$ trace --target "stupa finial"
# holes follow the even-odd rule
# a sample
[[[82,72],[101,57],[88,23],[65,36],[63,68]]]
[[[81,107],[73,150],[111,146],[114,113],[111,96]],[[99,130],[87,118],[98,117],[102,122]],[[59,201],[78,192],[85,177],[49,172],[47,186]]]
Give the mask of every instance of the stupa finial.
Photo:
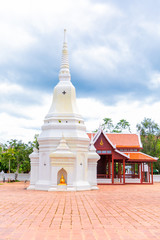
[[[64,39],[62,53],[62,58],[60,70],[59,76],[59,80],[62,81],[69,81],[71,77],[70,76],[69,64],[68,55],[68,50],[66,36],[66,29],[64,29]]]
[[[66,29],[64,29],[64,43],[67,43],[66,34]]]

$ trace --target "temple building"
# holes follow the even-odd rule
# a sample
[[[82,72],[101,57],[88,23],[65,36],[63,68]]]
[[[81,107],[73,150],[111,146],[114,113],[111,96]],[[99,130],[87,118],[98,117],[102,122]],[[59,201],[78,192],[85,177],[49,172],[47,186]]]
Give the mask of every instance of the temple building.
[[[41,132],[38,138],[39,149],[34,149],[34,152],[30,155],[31,165],[30,185],[29,185],[28,189],[38,190],[55,191],[59,190],[64,191],[89,190],[98,189],[97,184],[114,184],[137,183],[153,183],[153,162],[158,160],[141,152],[142,146],[139,135],[135,134],[126,134],[106,133],[100,128],[97,133],[87,133],[83,118],[78,111],[76,101],[76,94],[75,89],[71,82],[71,77],[69,67],[67,42],[66,39],[66,29],[64,32],[64,40],[62,52],[62,60],[59,75],[59,82],[55,87],[53,93],[53,99],[48,113],[45,117]]]
[[[134,134],[128,133],[130,134],[114,133],[106,133],[100,128],[97,133],[88,133],[88,136],[93,138],[93,142],[98,154],[101,156],[97,163],[97,184],[109,184],[142,183],[149,183],[153,184],[153,162],[157,162],[157,159],[141,152],[142,148],[142,145],[140,137],[138,134]]]

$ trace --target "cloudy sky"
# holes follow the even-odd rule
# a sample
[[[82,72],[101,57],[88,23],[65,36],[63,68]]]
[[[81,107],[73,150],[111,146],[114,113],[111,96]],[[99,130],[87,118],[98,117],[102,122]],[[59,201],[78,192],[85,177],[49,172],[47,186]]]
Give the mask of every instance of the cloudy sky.
[[[49,109],[51,104],[53,88],[58,83],[58,76],[61,59],[61,53],[63,41],[63,29],[67,28],[67,33],[70,67],[72,82],[76,88],[79,110],[85,119],[88,132],[94,130],[101,124],[104,117],[112,118],[114,123],[123,118],[130,122],[132,132],[136,132],[136,124],[141,122],[146,116],[160,124],[160,19],[160,0],[135,0],[131,1],[125,0],[47,0],[0,0],[0,122],[0,142],[4,142],[12,138],[21,139],[25,141],[33,140],[33,136],[40,131],[43,120]]]

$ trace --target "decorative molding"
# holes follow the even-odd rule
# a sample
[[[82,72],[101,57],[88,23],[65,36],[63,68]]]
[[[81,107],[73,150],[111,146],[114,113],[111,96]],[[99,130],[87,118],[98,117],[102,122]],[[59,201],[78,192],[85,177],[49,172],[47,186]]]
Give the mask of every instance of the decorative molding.
[[[86,130],[86,129],[85,125],[79,124],[78,123],[74,125],[72,125],[68,123],[66,124],[62,123],[62,119],[61,121],[61,125],[58,121],[61,119],[58,119],[57,122],[57,124],[53,124],[49,123],[50,124],[45,124],[42,126],[42,130],[57,129],[69,129],[67,130],[71,129],[82,130]]]

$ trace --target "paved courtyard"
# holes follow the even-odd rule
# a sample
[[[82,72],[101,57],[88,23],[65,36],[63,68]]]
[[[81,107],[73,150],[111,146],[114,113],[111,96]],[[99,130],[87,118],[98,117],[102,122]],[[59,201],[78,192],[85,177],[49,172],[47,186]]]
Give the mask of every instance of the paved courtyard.
[[[133,240],[152,240],[160,239],[160,182],[153,185],[113,185],[99,186],[100,190],[95,191],[77,192],[52,192],[30,191],[25,190],[28,184],[22,183],[6,183],[0,186],[0,240],[8,239],[17,240],[66,240],[70,239],[75,240]]]

